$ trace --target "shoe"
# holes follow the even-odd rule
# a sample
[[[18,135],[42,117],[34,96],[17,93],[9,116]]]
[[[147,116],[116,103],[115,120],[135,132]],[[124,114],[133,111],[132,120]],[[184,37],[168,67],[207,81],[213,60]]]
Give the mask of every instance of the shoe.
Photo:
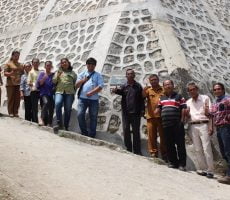
[[[150,157],[154,158],[158,158],[158,154],[156,153],[150,153]]]
[[[214,174],[209,172],[208,171],[206,177],[212,179],[210,178],[214,178]]]
[[[186,171],[186,167],[182,166],[179,166],[178,170],[179,169],[181,171]]]
[[[217,179],[219,180],[217,180],[219,183],[226,184],[230,185],[230,176],[227,176],[223,177]]]
[[[59,128],[59,126],[57,125],[53,127],[54,134],[58,134]]]
[[[199,175],[203,176],[207,176],[207,172],[202,170],[198,170],[195,172]]]
[[[18,118],[20,116],[17,114],[15,114],[14,117]]]
[[[175,165],[170,163],[168,165],[169,168],[175,168],[173,169],[179,168]]]
[[[9,117],[13,118],[15,116],[13,114],[9,114]]]

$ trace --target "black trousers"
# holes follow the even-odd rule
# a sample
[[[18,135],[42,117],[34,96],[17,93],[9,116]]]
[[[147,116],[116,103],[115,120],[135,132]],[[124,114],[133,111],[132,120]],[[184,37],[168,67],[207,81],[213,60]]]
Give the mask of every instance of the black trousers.
[[[163,130],[165,137],[166,142],[168,159],[170,163],[176,167],[181,166],[185,167],[186,165],[186,157],[185,138],[185,134],[184,127],[183,123],[176,123],[172,126],[168,127],[163,127]]]
[[[38,100],[39,102],[40,95],[39,91],[31,91],[30,97],[31,96],[32,112],[32,121],[38,123]]]
[[[25,114],[25,120],[32,121],[32,110],[31,97],[29,96],[24,96],[24,100]]]
[[[45,125],[50,124],[48,125],[52,125],[54,110],[54,101],[53,96],[51,96],[45,95],[41,97],[42,105],[41,113],[41,117]]]
[[[124,142],[126,147],[128,151],[133,152],[136,154],[141,155],[141,148],[140,131],[140,122],[141,118],[140,114],[134,114],[136,113],[128,114],[124,114],[123,112],[122,116],[122,120],[124,137]],[[132,133],[133,138],[132,139],[131,134],[130,125],[132,128]]]

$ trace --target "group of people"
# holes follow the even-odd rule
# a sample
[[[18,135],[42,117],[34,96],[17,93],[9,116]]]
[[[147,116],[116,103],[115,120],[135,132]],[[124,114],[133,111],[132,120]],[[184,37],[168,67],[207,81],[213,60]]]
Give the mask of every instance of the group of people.
[[[119,88],[117,87],[112,89],[112,92],[122,96],[121,104],[122,110],[122,120],[125,145],[128,151],[141,155],[140,134],[140,125],[141,117],[144,115],[147,121],[148,145],[148,150],[151,156],[155,158],[159,156],[157,141],[158,134],[160,138],[160,146],[159,146],[161,158],[167,162],[169,167],[181,170],[186,172],[186,158],[185,135],[184,124],[188,123],[189,127],[189,131],[195,150],[198,164],[197,169],[197,174],[210,178],[214,178],[213,154],[211,144],[211,137],[216,127],[217,136],[222,157],[226,160],[228,169],[225,176],[218,179],[219,183],[230,184],[230,97],[225,95],[225,86],[221,83],[215,83],[213,86],[213,92],[216,97],[215,103],[211,104],[210,98],[206,95],[199,94],[199,88],[197,84],[193,82],[188,83],[187,90],[191,98],[186,101],[184,97],[175,91],[173,80],[167,80],[163,81],[163,87],[159,85],[159,77],[155,74],[149,75],[149,86],[142,88],[141,84],[135,81],[135,73],[133,69],[127,69],[126,74],[127,82]]]
[[[147,121],[148,145],[149,155],[156,158],[160,155],[163,160],[165,160],[170,168],[176,168],[183,171],[186,171],[186,156],[184,123],[189,123],[189,133],[193,141],[198,163],[198,174],[210,178],[214,177],[213,157],[211,143],[211,137],[215,127],[217,132],[217,136],[221,153],[223,157],[227,162],[228,169],[225,176],[217,180],[221,183],[230,184],[230,97],[225,95],[225,88],[223,84],[217,83],[213,85],[213,92],[217,99],[212,105],[210,98],[206,95],[199,94],[199,87],[193,81],[187,85],[187,90],[191,98],[186,101],[184,97],[175,91],[173,80],[165,80],[162,87],[159,83],[159,77],[155,74],[149,75],[149,86],[143,87],[135,79],[135,71],[127,68],[126,75],[127,82],[120,87],[116,87],[111,90],[114,94],[121,95],[122,120],[124,141],[127,150],[136,154],[142,155],[141,148],[140,129],[141,117],[145,117]],[[51,61],[45,61],[45,71],[39,71],[40,60],[35,58],[30,62],[23,64],[19,63],[20,51],[13,51],[9,62],[4,65],[4,74],[7,78],[6,85],[8,104],[8,112],[10,117],[18,117],[18,111],[20,104],[20,99],[24,99],[25,113],[25,120],[32,121],[44,125],[52,126],[54,109],[55,107],[57,122],[53,127],[55,132],[62,128],[68,131],[73,101],[75,97],[76,91],[78,89],[77,95],[78,99],[77,113],[79,125],[82,134],[94,138],[96,134],[97,119],[99,107],[99,97],[98,93],[103,89],[104,85],[102,75],[95,71],[97,61],[93,58],[87,59],[86,63],[87,69],[78,75],[74,72],[70,62],[66,57],[61,59],[59,68],[54,74],[52,71],[53,66]],[[85,115],[88,108],[90,124],[88,128],[87,125]],[[41,117],[39,121],[38,117],[38,103],[40,99],[41,109]],[[159,134],[160,140],[160,144],[159,151],[157,140]],[[62,107],[64,107],[64,121],[62,118]]]
[[[55,73],[51,71],[53,67],[52,61],[46,61],[44,65],[45,70],[39,70],[40,61],[35,57],[30,64],[30,62],[23,64],[19,63],[20,52],[16,50],[12,52],[10,60],[4,65],[3,70],[6,77],[7,104],[8,112],[10,117],[19,117],[18,113],[20,104],[20,100],[24,100],[25,114],[25,119],[37,123],[42,126],[52,126],[54,110],[56,111],[56,123],[53,127],[56,134],[59,129],[68,130],[71,115],[72,105],[75,97],[76,89],[79,88],[78,93],[78,121],[82,134],[91,137],[95,137],[96,133],[97,118],[99,106],[98,98],[99,99],[98,93],[104,87],[103,79],[100,73],[96,72],[95,69],[97,62],[94,58],[88,58],[86,62],[87,69],[78,75],[74,72],[70,62],[67,57],[60,60],[60,67]],[[90,125],[88,130],[85,116],[87,108],[89,111]],[[38,106],[40,100],[41,114],[40,121],[38,118]],[[62,111],[63,106],[64,108],[64,116],[63,118]]]

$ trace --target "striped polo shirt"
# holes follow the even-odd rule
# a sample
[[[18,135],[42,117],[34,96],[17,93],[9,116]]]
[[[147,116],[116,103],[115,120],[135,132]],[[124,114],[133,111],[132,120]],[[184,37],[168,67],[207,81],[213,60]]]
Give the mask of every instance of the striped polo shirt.
[[[181,119],[181,110],[186,107],[185,99],[179,94],[175,92],[173,92],[171,96],[167,96],[165,95],[160,97],[159,101],[158,106],[161,110],[161,114],[162,122],[163,127],[168,127],[173,126],[176,124],[174,123],[179,123]]]

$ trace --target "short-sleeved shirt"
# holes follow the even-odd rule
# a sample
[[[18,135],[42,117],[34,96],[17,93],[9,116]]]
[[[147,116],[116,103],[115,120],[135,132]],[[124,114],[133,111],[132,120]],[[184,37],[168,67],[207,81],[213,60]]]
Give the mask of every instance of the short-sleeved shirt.
[[[11,72],[13,69],[14,73],[12,76],[8,77],[7,78],[6,86],[13,86],[20,85],[21,77],[24,72],[23,67],[24,66],[20,63],[14,63],[13,61],[9,61],[6,65],[5,63],[4,70],[6,72]]]
[[[67,94],[75,94],[75,84],[77,76],[75,72],[71,70],[69,70],[65,71],[61,69],[60,69],[54,74],[53,78],[53,82],[56,86],[56,93],[62,94],[66,93]],[[62,72],[62,73],[58,78],[58,73],[59,73]]]
[[[206,95],[201,95],[199,94],[196,101],[192,98],[191,98],[186,102],[187,106],[190,110],[191,122],[202,121],[208,121],[209,119],[205,114],[205,104],[206,104],[210,107],[211,107],[211,103],[210,98]]]
[[[27,80],[28,74],[26,73],[22,75],[21,78],[20,87],[20,91],[23,91],[24,96],[29,96],[31,92],[30,87],[27,82]]]
[[[168,127],[173,126],[181,121],[181,110],[186,107],[185,99],[179,94],[175,92],[173,92],[171,96],[166,96],[168,95],[161,96],[159,101],[158,106],[161,110],[161,114],[162,122],[163,127]]]
[[[92,72],[88,72],[88,70],[86,70],[79,74],[77,81],[77,82],[83,79],[88,76],[92,73],[93,73],[89,80],[86,82],[85,82],[83,86],[80,94],[80,98],[84,99],[97,100],[99,99],[99,97],[98,93],[95,94],[89,97],[86,96],[86,94],[92,90],[97,87],[103,88],[104,87],[104,83],[103,78],[101,74],[95,71],[94,73]]]
[[[47,79],[44,81],[43,85],[40,85],[40,80],[42,80],[46,73],[45,72],[41,72],[38,77],[37,81],[36,86],[39,90],[40,92],[40,96],[45,96],[43,95],[52,96],[54,93],[54,84],[52,80],[54,75],[54,73],[49,74]]]
[[[145,92],[147,100],[146,118],[147,119],[155,118],[159,118],[160,116],[160,114],[155,114],[154,112],[158,105],[159,99],[160,97],[164,95],[164,91],[162,87],[159,87],[155,89],[151,87],[149,87]]]
[[[39,89],[36,88],[36,84],[38,76],[40,72],[41,71],[32,69],[29,73],[28,76],[27,81],[29,85],[32,84],[31,89],[31,91],[36,91]]]
[[[212,115],[214,120],[214,124],[217,126],[224,125],[230,125],[230,96],[225,96],[225,95],[223,96],[218,98],[215,103],[213,103],[210,110],[210,114]]]

